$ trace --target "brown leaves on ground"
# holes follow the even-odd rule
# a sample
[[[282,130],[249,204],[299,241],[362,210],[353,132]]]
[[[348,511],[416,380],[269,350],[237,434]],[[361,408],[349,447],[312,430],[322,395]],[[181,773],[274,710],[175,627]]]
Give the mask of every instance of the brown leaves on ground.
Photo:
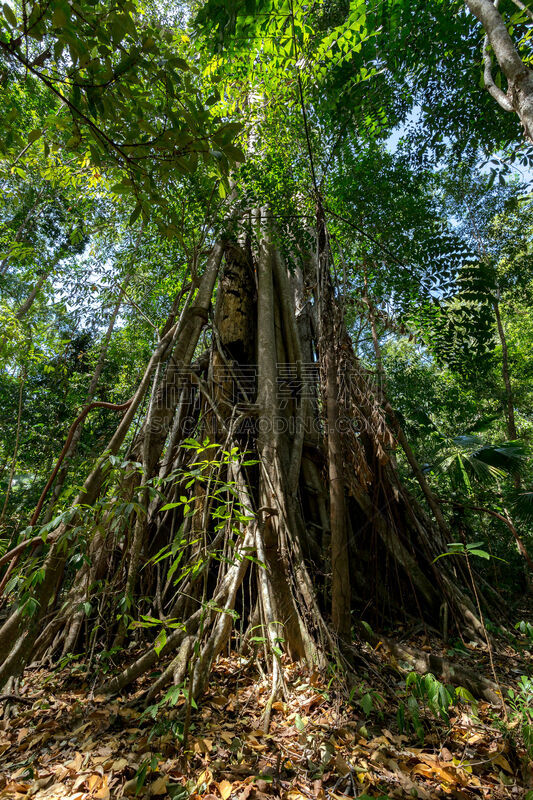
[[[148,797],[199,800],[343,800],[348,797],[410,798],[523,798],[532,783],[532,767],[523,751],[519,751],[499,720],[497,710],[481,702],[475,715],[466,704],[452,709],[449,726],[428,717],[422,720],[426,729],[423,743],[411,732],[398,732],[393,698],[385,700],[380,714],[368,714],[333,695],[326,675],[309,674],[296,665],[285,664],[286,699],[275,702],[269,734],[261,729],[261,717],[271,688],[242,657],[219,658],[208,691],[194,712],[186,751],[180,739],[185,700],[182,696],[174,708],[161,708],[155,721],[139,707],[127,705],[133,698],[109,699],[103,696],[91,697],[89,688],[82,683],[72,691],[72,677],[65,673],[30,672],[21,689],[25,698],[36,698],[32,706],[14,705],[11,718],[0,721],[0,800],[68,798],[72,800],[106,800],[117,797]]]

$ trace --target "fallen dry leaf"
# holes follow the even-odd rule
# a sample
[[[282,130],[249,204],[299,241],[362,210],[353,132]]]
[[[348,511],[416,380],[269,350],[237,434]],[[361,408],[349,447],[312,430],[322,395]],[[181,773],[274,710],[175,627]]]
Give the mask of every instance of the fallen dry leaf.
[[[228,800],[232,792],[232,785],[229,781],[225,779],[217,783],[217,787],[221,796],[222,800]]]
[[[149,787],[149,794],[155,796],[163,795],[167,793],[168,776],[161,776],[151,783]]]

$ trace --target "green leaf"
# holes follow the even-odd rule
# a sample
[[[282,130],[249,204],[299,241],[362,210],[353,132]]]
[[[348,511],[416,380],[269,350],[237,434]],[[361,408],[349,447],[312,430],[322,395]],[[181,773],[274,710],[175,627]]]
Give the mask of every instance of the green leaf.
[[[154,649],[158,657],[161,651],[167,643],[167,637],[165,629],[162,629],[158,635],[154,643]]]
[[[456,696],[462,700],[470,703],[476,706],[476,701],[472,694],[471,694],[469,690],[462,686],[458,686],[455,690]]]
[[[113,193],[118,194],[125,194],[130,192],[131,189],[132,188],[121,183],[120,183],[113,186],[110,191]]]
[[[131,214],[129,218],[129,224],[131,225],[136,221],[140,214],[142,210],[142,204],[138,202],[135,208]]]
[[[245,162],[245,156],[242,150],[238,147],[231,145],[225,145],[223,149],[226,156],[231,159],[237,162]]]
[[[59,6],[55,7],[52,17],[52,24],[54,28],[63,28],[67,24],[68,20],[67,16],[63,9]]]
[[[369,715],[374,709],[374,705],[372,697],[368,692],[361,698],[361,706],[365,715]]]
[[[13,11],[10,6],[6,3],[4,3],[3,8],[3,12],[6,19],[9,24],[13,27],[17,27],[18,24],[17,19]]]
[[[487,560],[490,560],[490,556],[491,557],[489,553],[485,551],[476,549],[471,549],[473,550],[469,550],[469,553],[483,558]]]
[[[28,142],[31,143],[37,140],[43,135],[43,131],[39,129],[33,129],[28,135]]]

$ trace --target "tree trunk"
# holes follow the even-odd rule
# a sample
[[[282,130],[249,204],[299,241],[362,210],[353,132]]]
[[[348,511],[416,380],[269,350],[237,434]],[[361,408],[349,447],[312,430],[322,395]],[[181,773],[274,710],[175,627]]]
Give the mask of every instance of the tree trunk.
[[[259,411],[257,448],[260,465],[260,482],[259,486],[260,518],[258,534],[261,538],[273,593],[272,598],[275,608],[274,619],[281,623],[284,638],[294,658],[303,657],[305,653],[300,620],[290,590],[282,551],[281,530],[284,523],[283,482],[282,475],[283,467],[280,457],[280,439],[278,426],[281,418],[277,393],[277,357],[274,312],[275,305],[273,275],[274,248],[266,235],[260,249],[257,265],[258,297],[257,324],[257,403]],[[267,625],[271,627],[273,620],[266,619]],[[258,220],[264,231],[264,221]]]
[[[359,562],[375,564],[380,585],[367,600],[385,599],[394,612],[412,604],[435,625],[444,598],[458,623],[477,629],[472,605],[446,572],[445,560],[432,563],[439,550],[439,534],[400,484],[390,452],[395,443],[378,394],[356,358],[331,277],[325,226],[319,215],[319,260],[289,254],[296,266],[291,273],[262,212],[256,214],[255,241],[218,242],[211,251],[203,275],[176,323],[162,336],[136,392],[106,450],[117,454],[151,385],[151,401],[128,453],[143,464],[142,478],[125,470],[108,491],[90,548],[91,565],[73,577],[65,569],[69,549],[62,550],[66,524],[50,535],[33,617],[17,608],[0,631],[0,652],[5,653],[0,684],[21,671],[31,656],[88,645],[79,641],[83,618],[80,607],[88,599],[96,575],[102,575],[109,589],[100,599],[98,618],[110,619],[102,644],[123,643],[130,631],[116,625],[117,598],[128,595],[132,616],[154,609],[163,624],[177,619],[184,627],[169,632],[159,655],[154,649],[150,628],[135,635],[147,648],[105,689],[118,692],[170,655],[170,662],[146,693],[151,698],[171,680],[185,680],[184,664],[189,657],[192,696],[204,688],[213,660],[229,640],[235,615],[243,616],[243,630],[258,612],[263,630],[264,654],[272,672],[272,686],[264,722],[268,725],[270,708],[283,687],[281,652],[316,665],[337,657],[337,640],[349,640]],[[230,456],[226,465],[193,470],[197,451],[180,446],[186,436],[217,441]],[[107,460],[99,458],[76,502],[91,505],[98,499],[110,470]],[[218,287],[208,350],[191,366],[203,326],[207,324],[217,277]],[[180,553],[188,567],[175,587],[174,557],[150,563],[160,550]],[[238,590],[248,569],[258,603],[241,601]],[[112,506],[130,506],[118,533],[111,527]],[[303,276],[319,268],[315,294],[305,295]],[[189,499],[192,518],[180,506],[160,512],[162,505],[184,496]],[[227,483],[220,496],[228,515],[216,518],[213,492]],[[162,496],[147,497],[151,478],[161,479]],[[329,610],[336,635],[327,628]],[[252,462],[243,467],[244,450]],[[392,563],[391,578],[382,565]],[[319,362],[320,372],[308,371]]]
[[[514,441],[518,438],[515,421],[514,402],[510,376],[507,341],[500,314],[499,300],[494,300],[494,310],[497,324],[497,328],[502,350],[502,376],[505,390],[506,408],[507,435],[510,441]]]
[[[339,381],[337,373],[339,366],[339,328],[343,327],[344,322],[335,303],[328,260],[329,244],[323,212],[319,206],[317,214],[318,252],[319,318],[319,349],[323,374],[326,415],[326,432],[329,487],[331,551],[331,612],[334,629],[343,640],[349,638],[351,627],[351,617],[350,613],[351,595],[347,534],[344,465],[341,429],[343,422],[339,405]]]
[[[485,47],[485,84],[492,95],[504,110],[513,110],[521,120],[526,138],[533,142],[533,71],[524,64],[514,44],[496,4],[489,0],[465,0],[467,6],[481,23],[496,57],[498,64],[508,83],[508,89],[506,94],[496,86],[490,74],[490,55]]]

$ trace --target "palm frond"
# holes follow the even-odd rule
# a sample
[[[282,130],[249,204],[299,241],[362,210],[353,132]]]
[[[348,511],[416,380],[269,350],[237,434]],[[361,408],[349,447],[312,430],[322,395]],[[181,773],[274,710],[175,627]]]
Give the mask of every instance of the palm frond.
[[[524,522],[533,522],[533,491],[519,493],[514,502],[514,507],[516,515]]]
[[[465,457],[465,461],[470,472],[480,483],[495,481],[502,478],[507,474],[505,469],[480,459],[475,454],[471,454],[467,457]]]
[[[497,445],[484,445],[476,451],[472,453],[472,458],[488,465],[512,474],[518,474],[522,469],[529,454],[527,448],[523,443],[516,441],[510,441]]]
[[[509,474],[518,474],[522,469],[530,452],[522,442],[514,441],[506,442],[497,445],[485,444],[476,436],[471,434],[462,434],[447,440],[434,462],[434,467],[437,471],[448,473],[453,480],[470,492],[472,488],[472,479],[484,485],[500,480]]]

